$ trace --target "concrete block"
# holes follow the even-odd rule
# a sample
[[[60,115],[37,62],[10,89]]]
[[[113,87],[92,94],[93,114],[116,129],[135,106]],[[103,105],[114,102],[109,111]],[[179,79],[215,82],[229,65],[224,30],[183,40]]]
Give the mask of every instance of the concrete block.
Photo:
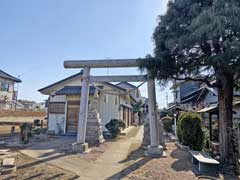
[[[88,143],[74,143],[73,142],[72,147],[73,152],[78,153],[86,153],[90,152],[90,149],[88,147]]]
[[[147,151],[145,152],[145,156],[150,157],[156,158],[161,157],[162,157],[163,153],[163,147],[161,146],[153,147],[149,145]]]

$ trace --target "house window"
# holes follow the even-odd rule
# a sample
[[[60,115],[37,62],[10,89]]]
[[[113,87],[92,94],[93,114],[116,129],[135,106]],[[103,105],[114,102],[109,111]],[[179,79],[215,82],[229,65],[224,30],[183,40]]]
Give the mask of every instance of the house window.
[[[1,82],[1,91],[9,91],[9,84],[5,82]]]
[[[54,102],[56,103],[50,102],[52,103],[49,103],[48,107],[48,111],[49,113],[58,114],[65,114],[65,103],[60,103]]]
[[[118,96],[116,96],[115,99],[115,105],[119,104],[118,103]]]

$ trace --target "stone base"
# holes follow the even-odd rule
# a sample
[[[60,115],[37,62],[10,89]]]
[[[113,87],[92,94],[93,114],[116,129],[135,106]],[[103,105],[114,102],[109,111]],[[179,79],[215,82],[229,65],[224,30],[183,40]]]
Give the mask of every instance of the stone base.
[[[89,145],[93,146],[97,146],[104,142],[104,138],[102,132],[101,119],[99,117],[99,113],[98,113],[95,111],[88,111],[88,116],[86,132],[86,142],[90,144]]]
[[[162,157],[163,153],[163,147],[161,146],[156,147],[148,146],[148,150],[146,151],[145,152],[145,156],[150,157],[157,158]]]
[[[73,143],[72,146],[72,151],[76,153],[86,153],[90,152],[90,149],[88,147],[88,143]]]

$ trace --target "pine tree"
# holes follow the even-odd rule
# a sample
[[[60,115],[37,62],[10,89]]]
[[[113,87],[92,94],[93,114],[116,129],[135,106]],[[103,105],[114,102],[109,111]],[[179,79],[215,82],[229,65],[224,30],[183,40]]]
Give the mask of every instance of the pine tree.
[[[154,32],[153,37],[155,44],[155,49],[153,57],[149,55],[140,61],[140,67],[142,70],[147,69],[152,77],[156,78],[161,82],[165,82],[169,80],[183,80],[200,81],[211,87],[216,87],[218,90],[219,108],[220,148],[220,154],[222,162],[230,163],[235,162],[232,132],[233,124],[232,117],[233,89],[239,84],[240,72],[240,0],[173,0],[169,2],[167,11],[165,15],[159,17],[159,22]],[[211,82],[215,79],[215,83]]]

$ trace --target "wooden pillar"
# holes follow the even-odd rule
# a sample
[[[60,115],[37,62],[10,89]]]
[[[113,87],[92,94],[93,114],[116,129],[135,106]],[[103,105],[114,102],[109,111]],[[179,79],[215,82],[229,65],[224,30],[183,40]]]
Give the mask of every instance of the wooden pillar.
[[[11,135],[14,135],[15,133],[15,126],[12,126],[11,129]]]
[[[79,117],[78,126],[77,143],[85,144],[86,131],[87,119],[88,109],[89,91],[89,83],[90,69],[89,67],[85,67],[83,70],[83,76],[81,93],[80,104],[80,108]]]
[[[41,120],[41,126],[40,124],[42,130],[43,128],[43,120]]]

